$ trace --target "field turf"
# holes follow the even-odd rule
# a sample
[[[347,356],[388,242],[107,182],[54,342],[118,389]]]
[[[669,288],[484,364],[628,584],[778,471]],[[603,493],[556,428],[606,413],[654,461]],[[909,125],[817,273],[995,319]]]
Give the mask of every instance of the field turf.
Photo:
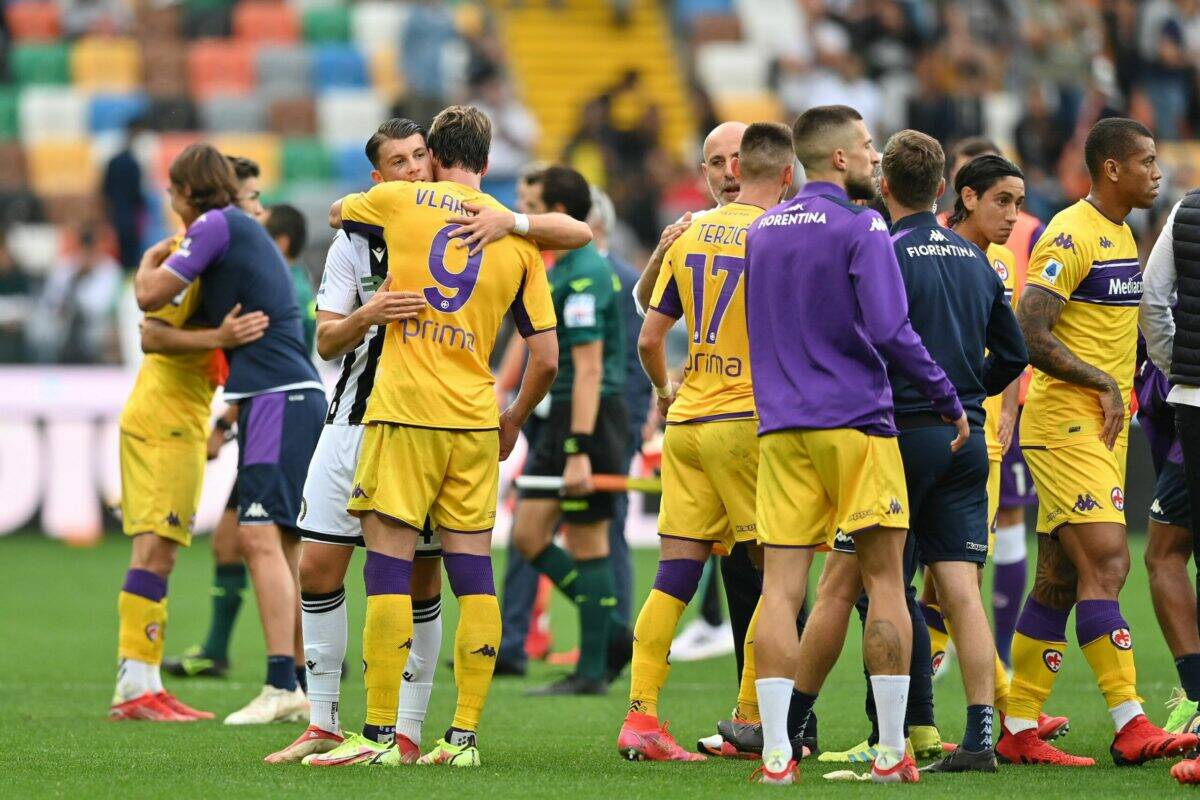
[[[613,745],[624,712],[628,678],[613,686],[608,698],[536,699],[522,697],[524,689],[555,677],[558,669],[536,664],[527,679],[496,679],[486,711],[480,738],[483,767],[471,771],[434,768],[318,770],[264,765],[262,756],[291,741],[302,725],[225,728],[218,720],[258,692],[264,669],[262,644],[252,592],[243,608],[233,647],[234,668],[229,679],[168,680],[167,687],[193,706],[217,712],[218,721],[179,725],[106,722],[115,669],[116,596],[128,558],[128,543],[114,535],[94,549],[70,549],[30,533],[0,539],[2,631],[0,668],[0,792],[4,797],[139,798],[404,798],[688,798],[782,794],[841,798],[904,792],[929,797],[1088,798],[1158,796],[1185,792],[1168,776],[1169,762],[1117,770],[1107,755],[1112,725],[1081,652],[1072,644],[1048,709],[1071,716],[1072,732],[1063,742],[1070,752],[1096,757],[1099,767],[1081,770],[1005,767],[994,776],[927,776],[915,787],[896,788],[821,780],[833,765],[805,763],[801,786],[776,790],[746,783],[753,763],[713,760],[698,764],[634,764],[620,760]],[[675,664],[660,707],[683,745],[693,747],[733,705],[736,689],[732,656],[704,662]],[[1134,633],[1141,691],[1152,719],[1161,724],[1167,715],[1161,704],[1176,681],[1171,659],[1154,621],[1141,559],[1142,538],[1133,538],[1133,570],[1122,607]],[[863,686],[857,641],[853,637],[817,705],[822,748],[841,750],[864,736]],[[190,552],[182,553],[171,586],[167,649],[172,654],[201,639],[207,619],[211,555],[203,538]],[[957,670],[937,684],[938,718],[944,737],[956,742],[963,726],[962,695]],[[447,726],[453,707],[453,674],[442,666],[424,733],[428,746]],[[350,661],[357,664],[362,603],[360,560],[356,559],[347,588],[351,624]],[[341,718],[348,727],[362,724],[362,675],[354,668],[345,683]],[[573,644],[573,617],[562,602],[553,609],[558,648]],[[654,552],[637,552],[638,604],[654,574]],[[456,606],[447,590],[444,658],[452,641]]]

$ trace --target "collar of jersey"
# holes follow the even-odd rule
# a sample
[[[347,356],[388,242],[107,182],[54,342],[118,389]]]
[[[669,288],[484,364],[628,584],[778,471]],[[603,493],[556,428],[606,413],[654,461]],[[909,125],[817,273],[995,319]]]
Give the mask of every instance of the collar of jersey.
[[[803,186],[799,193],[800,196],[829,195],[833,195],[847,202],[849,201],[848,194],[844,188],[833,183],[822,181],[810,181]]]
[[[940,227],[935,214],[931,211],[921,211],[902,218],[894,223],[892,227],[892,233],[907,229],[921,227]]]

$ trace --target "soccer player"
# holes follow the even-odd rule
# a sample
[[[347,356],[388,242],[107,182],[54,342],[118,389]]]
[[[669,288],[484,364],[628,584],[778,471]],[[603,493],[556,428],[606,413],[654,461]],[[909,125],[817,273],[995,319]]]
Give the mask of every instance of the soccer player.
[[[884,219],[876,212],[850,202],[875,197],[874,171],[881,160],[859,112],[845,106],[823,106],[807,110],[793,125],[794,148],[809,180],[797,197],[766,212],[747,232],[746,300],[755,403],[759,418],[760,456],[756,498],[757,537],[765,547],[763,598],[755,634],[758,703],[763,725],[762,782],[792,783],[797,773],[788,729],[800,731],[844,642],[849,614],[864,587],[870,600],[864,635],[864,654],[880,715],[880,743],[871,773],[874,780],[912,782],[920,778],[913,760],[904,751],[903,720],[912,635],[904,589],[902,561],[908,522],[907,497],[885,362],[914,383],[940,416],[953,420],[958,433],[949,446],[956,451],[969,437],[968,421],[952,385],[921,344],[908,321],[904,289]],[[835,529],[854,538],[857,556],[829,553],[798,654],[795,619],[804,600],[806,568],[813,548],[832,540]]]
[[[790,130],[776,123],[757,123],[747,128],[732,167],[741,189],[736,199],[695,221],[666,253],[639,339],[640,356],[668,423],[663,445],[664,494],[658,523],[661,546],[658,575],[636,622],[629,709],[617,739],[617,750],[628,760],[700,761],[705,757],[682,749],[659,720],[657,700],[670,671],[668,654],[678,621],[698,586],[706,562],[715,546],[728,553],[736,542],[755,537],[755,489],[758,467],[757,423],[749,362],[743,273],[746,230],[767,208],[776,205],[792,182],[794,157]],[[668,373],[665,348],[666,335],[681,316],[691,334],[683,383],[673,388]],[[742,682],[738,718],[757,717],[757,700],[752,679]],[[752,673],[753,647],[745,652]]]
[[[367,699],[364,739],[377,741],[395,726],[400,685],[412,637],[412,562],[419,532],[428,516],[441,534],[445,571],[461,606],[453,658],[459,700],[453,721],[443,738],[416,763],[478,766],[477,728],[490,685],[500,636],[500,622],[489,553],[498,493],[498,461],[510,455],[521,425],[552,384],[558,360],[554,313],[544,268],[535,244],[513,235],[474,251],[454,245],[451,234],[459,227],[446,217],[461,213],[466,203],[495,207],[499,204],[479,190],[492,136],[488,118],[472,107],[451,106],[436,116],[427,141],[437,183],[385,182],[334,203],[329,212],[332,226],[383,236],[387,245],[389,273],[396,291],[420,291],[428,304],[417,318],[387,327],[375,381],[363,420],[366,426],[348,509],[360,518],[368,556],[364,570],[367,600],[363,645]],[[504,312],[511,312],[530,349],[530,363],[516,400],[499,414],[488,362]],[[380,745],[371,763],[400,764],[399,749]]]
[[[522,557],[553,582],[579,608],[580,656],[574,673],[529,694],[542,696],[606,694],[610,672],[618,672],[627,663],[633,637],[616,615],[615,586],[609,556],[608,528],[615,509],[615,494],[592,490],[592,474],[614,474],[621,469],[628,430],[628,413],[624,403],[625,361],[624,322],[617,299],[619,282],[610,263],[591,245],[558,255],[549,278],[558,325],[559,361],[557,377],[550,391],[551,408],[532,448],[524,471],[534,475],[561,475],[565,481],[561,498],[556,491],[523,489],[514,512],[513,539]],[[591,209],[590,189],[581,174],[565,166],[552,165],[527,182],[534,191],[529,203],[530,210],[560,210],[583,222]],[[552,538],[561,516],[566,550],[555,545]]]
[[[1091,766],[1094,760],[1069,755],[1038,738],[1037,720],[1065,655],[1067,617],[1075,606],[1077,638],[1107,702],[1116,732],[1110,751],[1116,764],[1134,764],[1178,753],[1197,744],[1196,735],[1173,736],[1152,725],[1144,715],[1137,692],[1132,639],[1117,599],[1129,569],[1124,512],[1124,487],[1127,439],[1124,420],[1136,359],[1137,311],[1142,285],[1135,240],[1125,220],[1132,209],[1152,206],[1161,177],[1152,136],[1143,125],[1129,119],[1107,118],[1096,123],[1085,138],[1084,156],[1093,183],[1089,195],[1055,216],[1035,248],[1018,314],[1035,370],[1020,439],[1038,492],[1038,567],[1034,585],[1019,619],[1013,645],[1014,675],[998,755],[1010,763]]]
[[[955,622],[967,705],[967,728],[959,747],[929,770],[937,772],[996,771],[992,739],[995,651],[980,593],[980,572],[988,551],[989,507],[989,448],[984,432],[984,399],[1013,387],[1027,364],[1027,353],[1003,284],[980,249],[954,232],[943,229],[930,209],[944,188],[944,157],[940,144],[925,134],[906,129],[890,137],[883,154],[881,190],[892,219],[893,244],[904,282],[912,327],[951,379],[971,423],[971,438],[955,453],[947,446],[956,434],[905,377],[889,369],[902,459],[904,464],[917,559],[929,569],[948,617]],[[1016,191],[1010,207],[1013,217],[1024,195],[1022,187],[1004,187]]]
[[[235,306],[264,311],[270,322],[262,338],[230,351],[225,397],[238,403],[239,466],[237,480],[239,500],[238,547],[250,568],[264,629],[267,654],[266,686],[247,707],[226,717],[226,724],[252,724],[266,721],[303,718],[309,705],[296,681],[295,656],[298,597],[295,571],[300,548],[294,527],[304,475],[324,417],[324,389],[304,348],[299,313],[286,263],[263,227],[231,203],[237,194],[236,176],[227,159],[209,145],[199,144],[187,148],[173,163],[170,171],[172,207],[189,228],[180,249],[169,255],[169,242],[152,247],[135,276],[135,294],[142,310],[159,309],[201,275],[206,276],[197,320],[221,319]]]
[[[293,280],[294,293],[300,308],[304,339],[308,351],[312,352],[315,342],[317,321],[316,317],[314,292],[306,267],[297,261],[307,244],[307,226],[303,214],[294,206],[280,203],[265,210],[263,223],[272,238],[289,263],[289,270]]]

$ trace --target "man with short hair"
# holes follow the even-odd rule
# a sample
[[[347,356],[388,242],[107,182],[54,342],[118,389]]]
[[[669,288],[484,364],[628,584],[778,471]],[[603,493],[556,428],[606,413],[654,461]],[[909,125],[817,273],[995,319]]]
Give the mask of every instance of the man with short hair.
[[[747,313],[760,447],[756,508],[759,541],[765,546],[763,596],[755,638],[758,703],[763,725],[762,782],[793,783],[797,773],[791,736],[802,729],[844,641],[849,614],[864,588],[870,601],[862,646],[880,717],[880,742],[870,775],[880,782],[916,782],[919,777],[914,760],[905,753],[903,724],[912,633],[905,597],[902,560],[910,515],[886,365],[911,382],[939,416],[953,421],[957,433],[947,446],[956,451],[969,437],[968,421],[952,384],[930,356],[909,324],[902,280],[885,222],[878,213],[851,202],[875,197],[874,173],[881,159],[860,114],[845,105],[808,109],[793,127],[794,148],[809,180],[799,195],[762,215],[747,234]],[[794,620],[804,600],[807,569],[812,549],[831,540],[835,530],[854,539],[857,556],[834,552],[828,556],[798,652]]]
[[[313,288],[305,266],[297,261],[303,252],[307,242],[307,226],[303,215],[294,205],[278,204],[265,210],[263,223],[277,246],[288,261],[295,293],[301,312],[301,318],[306,345],[311,353],[315,343],[316,327],[316,314]]]

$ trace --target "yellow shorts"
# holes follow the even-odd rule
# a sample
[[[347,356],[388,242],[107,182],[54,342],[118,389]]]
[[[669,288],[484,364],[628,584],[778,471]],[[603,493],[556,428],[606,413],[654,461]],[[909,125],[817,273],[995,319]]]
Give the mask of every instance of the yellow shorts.
[[[1023,447],[1022,451],[1037,490],[1039,503],[1037,533],[1050,534],[1063,525],[1109,522],[1125,525],[1124,504],[1124,488],[1126,469],[1127,439],[1122,438],[1110,452],[1101,441],[1096,440],[1052,448]]]
[[[662,458],[663,493],[658,523],[660,535],[712,542],[717,554],[728,554],[736,542],[753,541],[756,537],[755,511],[759,450],[756,419],[737,419],[723,421],[669,425],[664,436]]]
[[[124,533],[131,536],[149,532],[186,546],[190,545],[191,535],[202,487],[206,461],[206,445],[204,439],[174,438],[144,438],[121,429],[119,446],[122,490],[121,501]]]
[[[1000,486],[1001,482],[1002,460],[989,460],[989,465],[987,483],[987,514],[988,536],[988,556],[992,554],[994,547],[996,520],[998,512],[1001,491]]]
[[[497,430],[452,430],[430,429],[378,422],[366,427],[347,510],[357,516],[366,511],[375,511],[421,531],[427,515],[436,527],[453,532],[486,532],[494,526],[499,482],[499,439]]]
[[[771,546],[816,547],[832,541],[837,530],[849,535],[874,526],[907,529],[909,521],[905,475],[896,437],[871,436],[854,429],[785,430],[760,437],[760,457],[756,501],[759,542]]]

